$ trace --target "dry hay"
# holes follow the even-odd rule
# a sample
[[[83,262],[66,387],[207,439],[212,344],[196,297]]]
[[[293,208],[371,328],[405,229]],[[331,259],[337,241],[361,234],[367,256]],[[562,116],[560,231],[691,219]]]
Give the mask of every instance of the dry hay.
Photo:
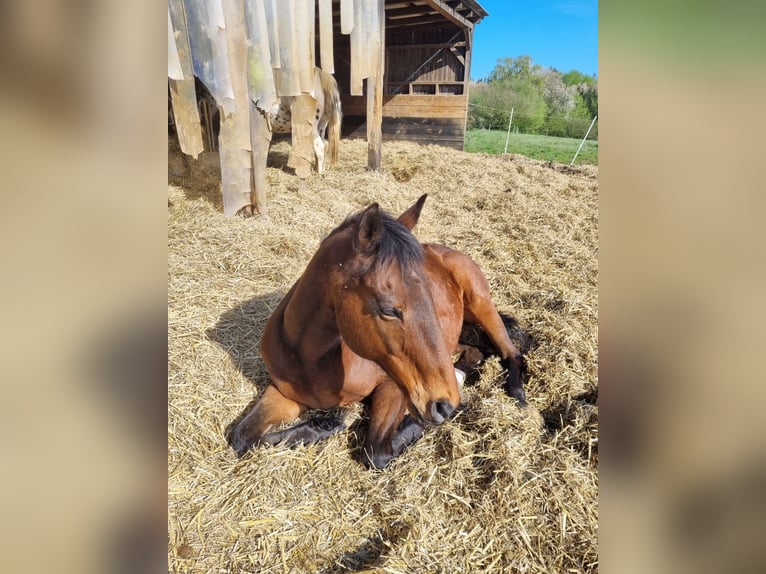
[[[366,171],[366,142],[343,140],[338,168],[302,181],[284,168],[289,144],[274,144],[270,158],[270,219],[227,219],[222,215],[218,175],[170,152],[176,173],[169,186],[169,569],[173,572],[593,572],[597,564],[597,167],[570,169],[516,156],[489,156],[399,142],[383,144],[384,174]],[[498,308],[515,316],[534,342],[527,356],[531,376],[526,388],[530,406],[522,410],[498,388],[499,364],[495,358],[485,363],[480,381],[467,389],[467,404],[455,419],[429,432],[384,472],[367,471],[358,460],[364,429],[361,407],[345,412],[353,428],[318,445],[293,449],[274,447],[259,449],[239,461],[224,440],[225,430],[268,382],[257,345],[267,318],[314,253],[320,240],[350,213],[375,201],[397,214],[425,192],[430,194],[416,231],[421,240],[442,242],[473,256],[487,276]]]

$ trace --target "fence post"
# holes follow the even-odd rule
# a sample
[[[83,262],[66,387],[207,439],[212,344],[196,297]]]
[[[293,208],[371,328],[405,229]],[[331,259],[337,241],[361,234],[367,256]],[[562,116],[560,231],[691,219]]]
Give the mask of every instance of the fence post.
[[[511,127],[511,124],[514,111],[514,110],[513,106],[510,114],[508,128],[505,146],[504,153],[504,155],[507,154],[507,150],[508,146]]]
[[[593,119],[587,131],[576,152],[571,162],[570,161],[570,166],[572,166],[583,145],[593,126],[594,125],[597,118],[597,114]]]

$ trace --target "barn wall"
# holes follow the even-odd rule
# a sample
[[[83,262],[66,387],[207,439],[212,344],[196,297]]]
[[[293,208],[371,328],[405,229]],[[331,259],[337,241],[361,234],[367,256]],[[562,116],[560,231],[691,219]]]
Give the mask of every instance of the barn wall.
[[[426,144],[438,144],[462,150],[465,136],[465,124],[467,105],[467,96],[383,95],[383,113],[382,130],[383,140],[406,140]],[[357,138],[366,138],[365,108],[366,102],[364,97],[343,95],[341,99],[344,116],[342,133],[344,137]]]
[[[384,140],[407,140],[425,144],[439,144],[463,150],[468,100],[466,69],[466,39],[464,30],[451,26],[435,26],[429,28],[386,31],[386,44],[382,134]],[[343,137],[366,138],[366,100],[364,96],[349,96],[348,44],[345,38],[337,36],[338,42],[335,47],[336,59],[336,77],[340,85],[343,110]]]

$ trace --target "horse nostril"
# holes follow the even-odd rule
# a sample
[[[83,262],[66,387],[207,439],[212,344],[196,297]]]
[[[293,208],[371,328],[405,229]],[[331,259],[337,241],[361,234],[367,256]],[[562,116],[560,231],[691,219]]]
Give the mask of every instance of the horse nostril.
[[[453,413],[455,409],[449,401],[445,399],[432,401],[430,407],[431,420],[436,424],[441,424]]]

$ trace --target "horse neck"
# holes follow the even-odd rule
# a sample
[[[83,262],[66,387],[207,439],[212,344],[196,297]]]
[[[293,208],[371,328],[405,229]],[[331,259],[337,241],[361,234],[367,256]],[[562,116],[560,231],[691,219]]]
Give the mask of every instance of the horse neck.
[[[283,326],[283,333],[286,340],[292,347],[297,349],[303,360],[316,360],[333,347],[339,344],[340,335],[335,316],[333,301],[334,276],[336,271],[348,257],[349,248],[343,249],[343,245],[329,237],[327,241],[314,256],[296,285],[293,293],[284,311]]]

